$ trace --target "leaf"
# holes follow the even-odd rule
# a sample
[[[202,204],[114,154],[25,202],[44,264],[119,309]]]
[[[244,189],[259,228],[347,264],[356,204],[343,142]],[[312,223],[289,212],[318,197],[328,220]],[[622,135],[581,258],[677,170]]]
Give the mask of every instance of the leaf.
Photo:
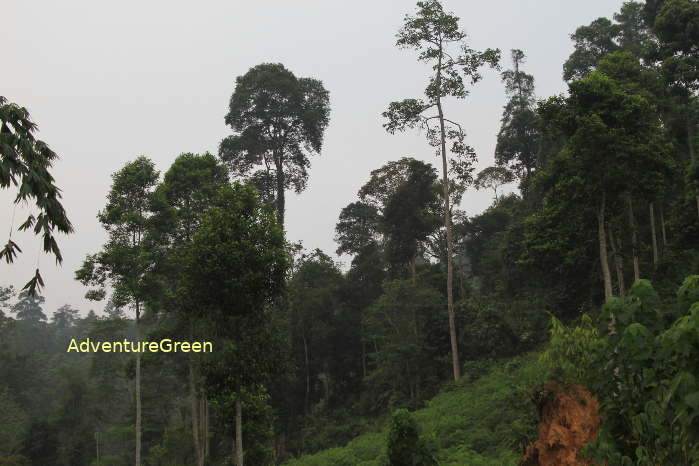
[[[44,282],[41,276],[38,267],[35,272],[35,276],[22,288],[23,292],[25,289],[31,296],[35,296],[37,290],[41,290],[44,286]]]
[[[4,257],[8,264],[13,262],[18,252],[22,252],[18,245],[11,240],[8,240],[8,242],[0,253],[0,261]]]

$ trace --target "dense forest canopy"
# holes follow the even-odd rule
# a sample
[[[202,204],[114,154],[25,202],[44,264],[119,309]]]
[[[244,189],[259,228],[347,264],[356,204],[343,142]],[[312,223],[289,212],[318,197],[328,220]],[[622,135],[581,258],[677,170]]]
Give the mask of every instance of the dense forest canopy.
[[[150,156],[136,156],[116,171],[97,215],[104,236],[71,273],[96,311],[83,312],[69,304],[48,309],[39,259],[34,276],[21,289],[15,285],[14,262],[24,252],[12,236],[29,229],[41,250],[63,261],[55,233],[79,235],[52,173],[58,155],[36,136],[37,126],[26,108],[0,96],[0,188],[13,192],[12,204],[30,205],[35,213],[21,219],[8,218],[8,241],[0,253],[5,273],[0,284],[0,465],[352,465],[519,464],[548,464],[535,427],[549,412],[547,397],[562,386],[594,401],[599,426],[571,457],[612,465],[698,464],[699,460],[699,165],[696,152],[699,111],[699,1],[691,0],[626,1],[611,18],[600,17],[572,32],[573,51],[560,68],[568,92],[539,97],[527,50],[473,49],[463,21],[438,0],[425,0],[405,15],[394,45],[425,68],[405,81],[422,83],[421,94],[383,103],[382,127],[395,141],[414,131],[425,138],[415,152],[435,153],[434,163],[401,153],[365,174],[355,194],[334,219],[336,252],[350,261],[344,266],[329,252],[290,240],[286,229],[287,193],[302,193],[311,178],[310,166],[324,157],[324,140],[334,121],[332,96],[319,76],[298,77],[281,62],[258,63],[232,81],[225,123],[229,128],[216,153],[181,152],[161,173]],[[505,100],[492,154],[477,154],[468,127],[454,115],[482,81],[499,77]],[[468,215],[463,204],[476,189],[492,192],[492,202],[484,211]],[[110,342],[114,351],[89,350],[98,342]],[[477,170],[479,157],[495,163]]]

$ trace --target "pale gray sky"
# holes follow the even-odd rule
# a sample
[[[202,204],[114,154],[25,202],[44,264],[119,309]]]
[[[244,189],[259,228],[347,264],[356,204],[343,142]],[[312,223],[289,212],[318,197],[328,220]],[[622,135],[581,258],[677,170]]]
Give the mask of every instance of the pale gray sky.
[[[95,216],[104,205],[111,174],[141,154],[151,157],[163,173],[180,152],[216,152],[220,140],[230,132],[223,122],[236,77],[261,62],[281,62],[298,76],[319,78],[330,92],[331,118],[322,155],[313,159],[308,187],[304,194],[287,196],[287,231],[290,240],[302,240],[308,249],[318,247],[334,255],[334,226],[341,208],[353,200],[372,169],[406,155],[439,164],[420,133],[389,135],[383,129],[381,115],[390,101],[421,96],[428,70],[416,61],[414,53],[394,47],[396,33],[406,14],[415,11],[414,0],[287,0],[233,1],[125,0],[110,2],[90,0],[0,0],[0,57],[0,94],[28,109],[40,130],[38,137],[48,143],[61,157],[53,170],[76,234],[58,238],[65,259],[62,267],[54,267],[52,258],[44,255],[39,259],[45,282],[46,311],[48,315],[66,302],[86,312],[90,309],[101,310],[104,304],[84,301],[84,289],[72,276],[87,253],[97,252],[106,237]],[[446,9],[457,13],[474,49],[501,48],[507,67],[510,48],[522,48],[528,56],[525,70],[535,76],[538,97],[561,93],[566,87],[561,78],[562,64],[572,50],[569,33],[600,16],[610,16],[621,7],[622,0],[560,0],[471,2],[443,0]],[[452,102],[446,107],[452,119],[462,122],[479,157],[479,169],[492,164],[495,141],[505,97],[498,74],[489,71],[467,100]],[[12,235],[24,252],[14,265],[0,264],[0,284],[20,287],[33,275],[40,239],[16,234]],[[461,206],[469,215],[480,212],[491,202],[491,193],[469,191]],[[12,215],[11,192],[0,192],[0,232],[5,235]],[[26,213],[26,209],[17,209],[17,218]]]

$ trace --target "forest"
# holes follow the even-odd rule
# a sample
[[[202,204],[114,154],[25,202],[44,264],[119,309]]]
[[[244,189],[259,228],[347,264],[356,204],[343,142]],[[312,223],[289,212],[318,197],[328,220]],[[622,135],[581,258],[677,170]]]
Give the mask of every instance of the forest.
[[[43,292],[54,285],[38,265],[33,276],[18,276],[14,264],[36,247],[19,243],[18,232],[31,232],[45,254],[62,263],[61,237],[77,234],[51,169],[59,157],[39,136],[36,122],[22,103],[0,96],[0,187],[11,192],[14,203],[34,206],[32,215],[4,219],[9,235],[0,255],[0,466],[356,465],[375,466],[478,465],[699,465],[699,137],[699,0],[627,1],[612,18],[601,17],[572,31],[573,52],[561,67],[567,93],[538,97],[525,50],[473,49],[463,22],[441,0],[425,0],[395,14],[403,19],[394,41],[406,60],[417,60],[425,70],[424,93],[384,104],[382,127],[395,140],[415,132],[423,137],[418,153],[434,154],[433,164],[411,156],[397,157],[367,173],[353,200],[337,213],[334,252],[308,248],[286,236],[287,197],[303,192],[333,116],[331,95],[319,77],[298,77],[281,63],[259,63],[236,78],[225,117],[228,134],[218,145],[218,154],[181,152],[162,173],[149,156],[137,156],[116,171],[97,217],[107,240],[84,257],[78,270],[63,270],[82,285],[92,310],[73,307],[47,308]],[[463,123],[449,113],[486,79],[499,79],[505,97],[492,167],[476,170],[478,157]],[[492,192],[492,203],[481,213],[469,216],[460,206],[473,190]],[[86,340],[132,351],[77,350]],[[177,342],[175,352],[146,344],[162,341]],[[346,267],[335,257],[350,257]]]

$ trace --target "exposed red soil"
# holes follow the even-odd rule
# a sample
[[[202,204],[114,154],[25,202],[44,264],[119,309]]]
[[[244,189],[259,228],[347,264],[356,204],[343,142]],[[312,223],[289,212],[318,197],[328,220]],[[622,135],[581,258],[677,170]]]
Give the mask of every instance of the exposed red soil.
[[[595,440],[603,419],[600,409],[600,405],[594,396],[582,386],[575,384],[566,384],[555,381],[549,381],[544,386],[544,392],[540,407],[540,423],[538,429],[539,437],[527,450],[524,457],[519,464],[523,466],[585,466],[595,464],[577,457],[583,446]]]

